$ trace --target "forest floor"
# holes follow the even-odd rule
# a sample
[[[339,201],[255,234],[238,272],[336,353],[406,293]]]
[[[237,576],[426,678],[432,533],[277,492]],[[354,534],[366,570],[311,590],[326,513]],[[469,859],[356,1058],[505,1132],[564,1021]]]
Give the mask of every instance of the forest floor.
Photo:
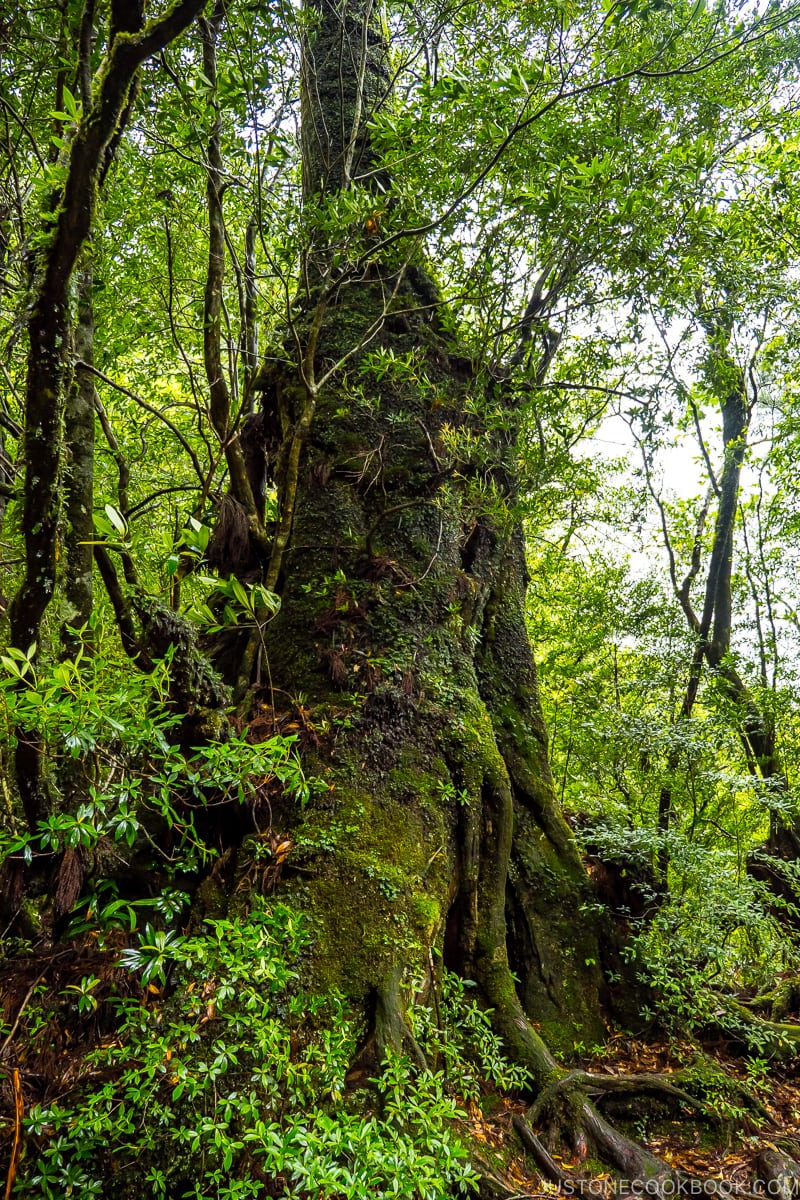
[[[780,1150],[796,1160],[800,1155],[800,1060],[776,1065],[744,1060],[723,1048],[673,1041],[640,1041],[622,1034],[612,1037],[600,1056],[583,1058],[573,1065],[595,1073],[621,1074],[686,1072],[687,1065],[701,1063],[707,1082],[704,1099],[717,1118],[715,1125],[704,1121],[697,1113],[660,1114],[644,1105],[635,1121],[612,1118],[632,1137],[681,1174],[704,1183],[697,1194],[752,1198],[760,1190],[756,1182],[756,1159],[765,1150]],[[570,1195],[608,1200],[612,1197],[633,1196],[637,1193],[590,1161],[553,1153],[554,1160],[571,1182],[557,1186],[542,1176],[520,1146],[512,1124],[514,1117],[525,1115],[525,1103],[491,1097],[480,1106],[471,1103],[466,1128],[470,1140],[486,1146],[486,1159],[518,1200]],[[763,1111],[749,1111],[725,1087],[724,1080],[739,1081],[754,1097]]]

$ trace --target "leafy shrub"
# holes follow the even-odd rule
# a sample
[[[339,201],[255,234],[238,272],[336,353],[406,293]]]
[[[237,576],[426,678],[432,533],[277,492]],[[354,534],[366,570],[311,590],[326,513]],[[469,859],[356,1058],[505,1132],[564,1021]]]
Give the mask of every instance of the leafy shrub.
[[[687,1033],[709,1027],[723,1029],[747,1043],[753,1052],[762,1052],[774,1039],[757,1020],[742,1020],[741,1010],[730,1001],[731,993],[758,991],[772,985],[777,965],[795,971],[800,967],[800,955],[781,915],[796,908],[748,874],[725,850],[713,851],[674,837],[670,839],[674,875],[681,877],[682,890],[675,889],[633,941],[631,948],[654,990],[659,1018],[668,1026]]]
[[[643,916],[628,919],[631,933],[625,952],[636,963],[640,977],[651,989],[653,1011],[662,1025],[678,1033],[691,1035],[708,1028],[722,1029],[744,1042],[758,1054],[774,1045],[776,1036],[734,1002],[734,993],[749,995],[771,989],[777,967],[791,973],[800,970],[800,950],[791,928],[797,914],[797,903],[780,895],[748,872],[744,854],[733,854],[728,845],[709,847],[676,828],[665,835],[648,828],[611,823],[607,818],[584,830],[602,861],[620,864],[628,880],[646,879],[639,891],[644,903]],[[658,896],[653,876],[648,886],[647,869],[661,848],[666,848],[669,860],[670,894]],[[793,881],[792,864],[786,864],[788,884]]]
[[[530,1084],[527,1069],[511,1064],[506,1057],[500,1040],[491,1028],[491,1011],[480,1007],[476,1000],[468,995],[469,982],[452,973],[443,971],[440,1002],[428,1006],[418,1005],[411,1009],[410,1018],[411,1027],[428,1061],[441,1066],[442,1075],[452,1089],[465,1099],[475,1101],[479,1099],[482,1081],[487,1081],[506,1091],[518,1090]]]
[[[170,856],[158,855],[165,868],[183,872],[198,870],[215,854],[196,833],[195,817],[209,802],[251,804],[265,782],[276,782],[303,803],[308,787],[294,748],[295,738],[276,735],[252,745],[242,733],[185,752],[174,733],[181,720],[165,702],[169,662],[160,663],[150,676],[130,671],[127,665],[82,655],[35,669],[29,657],[11,648],[0,660],[0,745],[12,747],[20,727],[35,735],[42,744],[56,806],[32,836],[28,831],[0,830],[0,858],[20,854],[29,863],[34,857],[69,848],[95,851],[101,843],[114,844],[116,857],[135,850],[154,854],[154,830],[170,829]],[[75,805],[57,803],[63,766],[80,759],[82,799]]]
[[[422,1072],[399,1054],[390,1053],[375,1087],[377,1114],[363,1111],[363,1099],[347,1096],[346,1077],[361,1032],[339,996],[313,997],[299,989],[298,964],[310,940],[304,922],[287,906],[262,902],[240,919],[214,920],[197,935],[157,934],[149,927],[123,959],[148,982],[143,998],[113,996],[103,1002],[115,1009],[115,1038],[93,1050],[82,1063],[80,1083],[70,1097],[32,1108],[26,1119],[27,1149],[15,1193],[34,1200],[105,1196],[111,1184],[119,1198],[166,1197],[226,1198],[268,1195],[292,1197],[395,1197],[424,1200],[470,1190],[474,1178],[453,1123],[461,1114],[446,1087],[445,1072]],[[450,984],[450,995],[457,999],[447,1024],[451,1027],[467,1012],[470,1024],[454,1048],[439,1030],[436,1045],[447,1047],[448,1064],[462,1076],[460,1053],[470,1045],[471,1031],[478,1035],[477,1059],[491,1060],[497,1073],[507,1072],[483,1018]],[[96,1001],[96,982],[87,979],[69,995],[76,1007]],[[422,1011],[418,1026],[433,1038],[427,1010]]]

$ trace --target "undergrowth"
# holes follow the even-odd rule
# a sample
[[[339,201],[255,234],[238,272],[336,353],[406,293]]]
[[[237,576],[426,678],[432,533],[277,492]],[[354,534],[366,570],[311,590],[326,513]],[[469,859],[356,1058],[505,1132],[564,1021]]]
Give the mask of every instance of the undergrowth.
[[[299,965],[311,937],[305,922],[288,907],[260,898],[242,918],[209,921],[199,934],[157,933],[148,924],[121,959],[142,986],[137,995],[125,995],[123,989],[103,997],[96,977],[71,986],[57,1000],[72,1007],[74,1018],[106,1005],[113,1033],[83,1057],[73,1087],[54,1101],[32,1107],[24,1120],[25,1148],[14,1194],[35,1200],[114,1195],[123,1200],[149,1195],[159,1200],[261,1196],[362,1198],[368,1196],[425,1200],[471,1192],[476,1179],[459,1133],[460,1102],[478,1097],[481,1078],[507,1088],[525,1083],[521,1073],[508,1064],[486,1017],[458,979],[447,975],[434,1004],[411,1006],[413,1029],[432,1066],[426,1071],[393,1050],[368,1089],[351,1090],[347,1074],[364,1031],[339,995],[311,996],[299,986]],[[27,1014],[29,1029],[47,1031],[49,997]]]

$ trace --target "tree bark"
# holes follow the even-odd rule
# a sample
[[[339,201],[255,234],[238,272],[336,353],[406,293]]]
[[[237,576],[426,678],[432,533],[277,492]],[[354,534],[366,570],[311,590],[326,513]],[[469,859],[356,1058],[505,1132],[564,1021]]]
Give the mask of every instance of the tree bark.
[[[302,90],[302,133],[303,193],[306,200],[331,195],[355,185],[381,191],[389,186],[388,174],[371,148],[369,125],[371,119],[391,97],[391,83],[388,47],[374,0],[308,0],[306,7],[310,29],[303,61]]]
[[[79,364],[74,371],[65,406],[65,447],[66,467],[64,484],[65,556],[66,563],[64,589],[67,608],[62,635],[63,650],[69,656],[77,652],[85,637],[76,636],[71,630],[87,627],[93,608],[93,540],[95,415],[94,380],[89,370]],[[81,271],[78,286],[78,310],[74,338],[74,355],[82,363],[92,365],[94,329],[93,308],[93,269],[88,262]]]

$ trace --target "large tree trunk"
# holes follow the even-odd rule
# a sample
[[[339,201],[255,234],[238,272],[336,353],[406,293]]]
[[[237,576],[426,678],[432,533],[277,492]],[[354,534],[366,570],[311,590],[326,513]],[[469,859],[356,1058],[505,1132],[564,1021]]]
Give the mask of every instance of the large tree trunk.
[[[443,426],[466,432],[464,401],[481,386],[423,316],[390,317],[370,348],[392,348],[397,359],[413,351],[428,388],[396,378],[374,383],[355,404],[343,372],[321,389],[304,447],[290,542],[283,558],[282,610],[267,632],[269,671],[276,696],[301,694],[312,723],[335,729],[329,752],[318,752],[318,773],[326,788],[303,814],[281,814],[304,849],[296,892],[318,921],[318,981],[397,1004],[398,962],[408,979],[427,969],[433,947],[484,984],[492,1003],[514,1004],[506,954],[505,902],[513,915],[513,960],[523,999],[561,1042],[600,1035],[596,946],[590,933],[575,935],[575,913],[586,893],[586,877],[566,825],[554,805],[532,657],[524,624],[524,557],[513,513],[513,477],[499,463],[490,501],[476,490],[479,464],[455,460],[444,443]],[[351,288],[338,299],[319,338],[318,362],[337,360],[381,314],[384,291],[378,283]],[[288,375],[277,382],[287,405],[302,382]],[[421,304],[408,282],[398,291],[407,310]],[[492,435],[471,417],[470,428],[487,445]]]
[[[315,940],[309,963],[312,987],[340,989],[368,1018],[359,1064],[375,1068],[388,1044],[413,1046],[403,1014],[416,989],[434,984],[439,962],[475,981],[511,1057],[529,1069],[539,1107],[557,1137],[564,1131],[582,1156],[591,1148],[633,1178],[664,1176],[669,1170],[606,1124],[586,1100],[587,1087],[603,1089],[603,1080],[563,1076],[550,1050],[603,1039],[600,929],[584,914],[590,888],[572,836],[555,803],[533,659],[524,619],[526,576],[523,536],[515,513],[514,412],[494,386],[475,378],[457,346],[448,343],[416,289],[417,271],[340,290],[317,331],[314,369],[320,373],[359,343],[364,329],[381,324],[369,350],[391,350],[397,363],[414,354],[414,372],[365,373],[359,394],[348,385],[363,351],[318,389],[302,446],[289,540],[281,560],[282,608],[266,631],[269,684],[258,693],[274,717],[288,704],[297,705],[319,745],[305,765],[318,784],[307,807],[272,805],[273,833],[294,843],[285,886],[294,903],[312,918]],[[268,392],[281,408],[288,447],[308,402],[307,374],[286,369],[272,376]],[[397,298],[403,316],[382,315],[386,292]],[[290,482],[283,453],[280,498]]]
[[[418,249],[399,261],[395,249],[356,274],[334,278],[323,246],[313,245],[304,312],[290,332],[297,365],[261,377],[265,396],[276,409],[285,435],[278,461],[279,545],[268,582],[281,591],[282,609],[265,631],[271,695],[277,709],[294,697],[317,730],[329,730],[311,765],[321,786],[304,812],[275,810],[273,817],[296,843],[294,899],[315,918],[315,984],[339,987],[371,1012],[370,1049],[403,1037],[403,996],[432,968],[434,953],[478,982],[507,1040],[543,1084],[553,1074],[553,1059],[523,1014],[521,1004],[559,1046],[601,1037],[599,953],[595,931],[575,918],[588,893],[586,873],[554,800],[533,660],[524,621],[525,549],[515,508],[515,433],[519,417],[498,383],[475,377],[469,362],[442,332]],[[370,6],[328,4],[314,4],[314,31],[306,50],[303,135],[307,204],[344,187],[389,185],[376,171],[365,122],[388,97],[386,47]],[[371,373],[366,358],[392,354],[395,367]],[[358,231],[349,258],[359,257]]]

